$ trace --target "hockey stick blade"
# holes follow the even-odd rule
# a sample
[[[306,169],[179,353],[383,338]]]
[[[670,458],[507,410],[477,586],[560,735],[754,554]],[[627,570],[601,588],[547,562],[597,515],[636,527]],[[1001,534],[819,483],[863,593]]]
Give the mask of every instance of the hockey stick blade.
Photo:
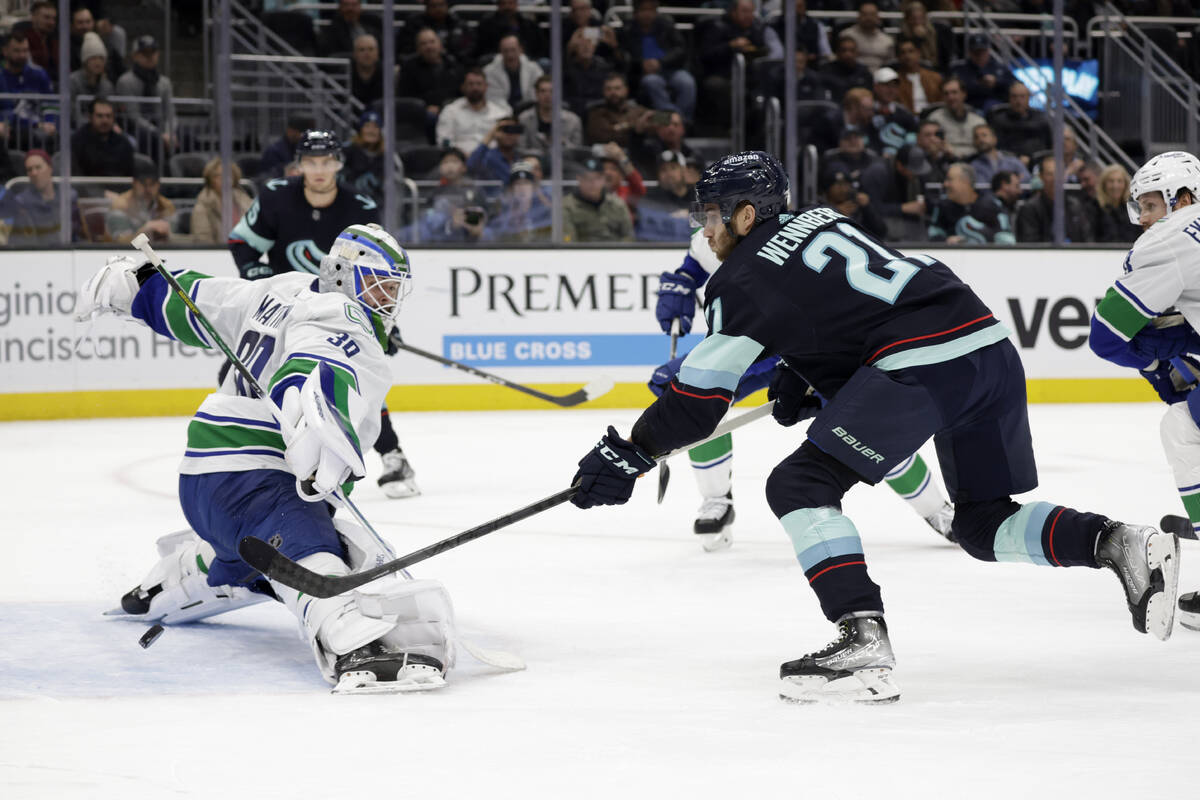
[[[439,554],[521,521],[568,501],[577,492],[578,486],[572,486],[525,507],[501,516],[461,533],[436,542],[420,550],[362,572],[341,576],[322,576],[298,564],[262,540],[252,537],[244,537],[238,544],[239,554],[246,563],[271,579],[316,598],[327,598],[356,589],[378,578],[394,573]],[[771,413],[774,401],[765,404],[724,422],[707,438],[677,449],[659,457],[660,461],[717,438]]]
[[[670,469],[667,462],[664,458],[659,464],[659,473],[657,489],[657,503],[662,504],[670,479]]]
[[[1168,533],[1172,533],[1181,538],[1196,540],[1200,537],[1197,533],[1193,524],[1188,518],[1176,515],[1164,515],[1160,521],[1160,529]]]
[[[567,395],[552,395],[506,379],[471,366],[407,344],[394,337],[390,340],[399,349],[462,371],[497,385],[512,389],[563,407],[572,407],[596,398],[610,391],[615,383],[607,377],[602,377]]]

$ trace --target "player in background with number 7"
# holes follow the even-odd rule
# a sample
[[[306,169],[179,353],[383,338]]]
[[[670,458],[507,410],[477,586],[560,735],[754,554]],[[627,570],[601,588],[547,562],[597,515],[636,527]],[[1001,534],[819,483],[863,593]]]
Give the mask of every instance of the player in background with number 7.
[[[120,600],[123,613],[167,625],[194,621],[271,598],[281,600],[296,616],[324,677],[340,690],[400,691],[438,687],[453,658],[452,611],[443,586],[435,581],[402,579],[371,586],[385,598],[372,607],[347,594],[319,601],[264,578],[237,555],[242,537],[256,536],[322,574],[343,575],[396,557],[387,543],[355,524],[333,517],[324,497],[364,475],[361,444],[373,442],[379,431],[379,409],[392,380],[384,343],[412,281],[408,255],[392,236],[373,224],[350,226],[341,233],[321,263],[319,276],[294,271],[256,280],[211,277],[186,269],[173,274],[200,314],[196,314],[153,267],[136,257],[112,258],[80,291],[81,319],[108,314],[143,323],[159,335],[198,347],[219,347],[199,315],[242,362],[269,396],[257,397],[235,369],[201,405],[190,422],[179,482],[180,504],[191,529],[158,539],[159,561],[143,581]]]
[[[841,509],[842,496],[859,481],[874,485],[931,437],[955,512],[952,530],[961,548],[980,560],[1114,569],[1122,583],[1135,628],[1165,640],[1171,632],[1178,575],[1178,539],[1172,535],[1041,501],[1020,505],[1010,497],[1037,487],[1022,364],[1006,330],[973,291],[944,264],[927,256],[906,256],[886,246],[836,210],[819,205],[791,214],[787,176],[775,157],[758,151],[727,156],[706,169],[697,185],[696,217],[722,266],[708,280],[706,308],[710,334],[688,354],[666,391],[637,419],[627,440],[612,428],[578,464],[579,489],[572,501],[580,507],[627,502],[637,477],[655,466],[647,454],[666,452],[706,437],[723,417],[744,370],[765,355],[780,355],[786,364],[772,388],[776,419],[785,425],[813,416],[805,441],[773,470],[765,484],[767,500],[792,542],[797,557],[826,617],[838,625],[839,637],[825,648],[780,666],[779,696],[797,702],[841,701],[882,702],[899,698],[880,589],[869,576],[859,532]],[[810,388],[828,402],[814,401]]]

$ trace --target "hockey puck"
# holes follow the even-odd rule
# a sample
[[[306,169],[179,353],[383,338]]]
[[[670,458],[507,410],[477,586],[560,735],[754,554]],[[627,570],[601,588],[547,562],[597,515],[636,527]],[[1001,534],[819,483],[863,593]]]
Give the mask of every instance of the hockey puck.
[[[149,648],[161,635],[165,630],[164,626],[160,624],[154,624],[139,638],[138,643],[142,649]]]

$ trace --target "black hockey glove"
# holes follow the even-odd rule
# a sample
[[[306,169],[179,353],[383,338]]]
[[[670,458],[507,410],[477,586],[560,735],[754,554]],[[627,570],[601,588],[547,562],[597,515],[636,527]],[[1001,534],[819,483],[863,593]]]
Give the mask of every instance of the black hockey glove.
[[[388,335],[387,342],[385,349],[385,354],[389,356],[394,355],[399,351],[399,344],[403,343],[398,327],[393,327]]]
[[[273,270],[270,265],[257,262],[252,263],[241,266],[241,277],[247,280],[256,280],[273,276]]]
[[[578,462],[579,468],[571,483],[579,485],[579,490],[571,499],[572,504],[584,509],[599,505],[621,505],[629,500],[635,482],[638,477],[656,466],[654,460],[643,450],[632,442],[620,438],[615,429],[610,425],[606,434],[591,451]]]
[[[823,406],[823,400],[813,390],[806,380],[780,360],[768,389],[767,400],[774,400],[775,404],[772,410],[772,415],[777,422],[784,426],[791,426],[802,420],[814,417]]]

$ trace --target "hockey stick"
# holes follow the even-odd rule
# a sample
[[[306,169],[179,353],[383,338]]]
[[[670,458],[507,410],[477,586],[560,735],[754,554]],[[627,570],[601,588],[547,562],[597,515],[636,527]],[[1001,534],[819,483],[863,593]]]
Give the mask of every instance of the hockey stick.
[[[389,340],[397,348],[457,369],[495,384],[519,391],[562,407],[573,407],[606,394],[613,388],[614,383],[610,378],[602,377],[589,383],[580,389],[566,395],[552,395],[475,368],[468,365],[407,344],[400,340],[398,336],[392,335]]]
[[[1164,515],[1160,521],[1160,529],[1168,533],[1173,533],[1179,537],[1194,540],[1200,538],[1192,522],[1188,518],[1176,515]]]
[[[241,540],[238,547],[242,559],[269,578],[313,597],[325,598],[351,591],[382,577],[521,521],[568,501],[578,491],[578,486],[572,486],[527,506],[508,513],[463,532],[434,543],[410,554],[365,571],[343,576],[322,576],[301,566],[261,539],[246,537]],[[770,413],[774,402],[769,402],[718,426],[709,437],[661,456],[659,461],[724,435]]]
[[[291,431],[291,427],[287,420],[280,414],[275,413],[276,408],[270,400],[255,377],[229,347],[182,287],[178,281],[165,267],[161,259],[151,246],[146,234],[140,234],[131,241],[131,245],[143,253],[157,272],[162,276],[209,335],[210,339],[222,352],[246,382],[247,386],[254,392],[256,398],[261,398],[270,405],[274,417],[281,427],[281,431]],[[382,542],[382,538],[353,503],[338,486],[333,493],[335,497],[371,535]]]
[[[670,479],[670,469],[665,459],[660,462],[660,469],[657,488],[657,503],[661,504],[664,498]],[[681,334],[679,318],[677,316],[672,322],[670,337],[669,361],[673,361],[676,357],[677,347],[678,340]]]

